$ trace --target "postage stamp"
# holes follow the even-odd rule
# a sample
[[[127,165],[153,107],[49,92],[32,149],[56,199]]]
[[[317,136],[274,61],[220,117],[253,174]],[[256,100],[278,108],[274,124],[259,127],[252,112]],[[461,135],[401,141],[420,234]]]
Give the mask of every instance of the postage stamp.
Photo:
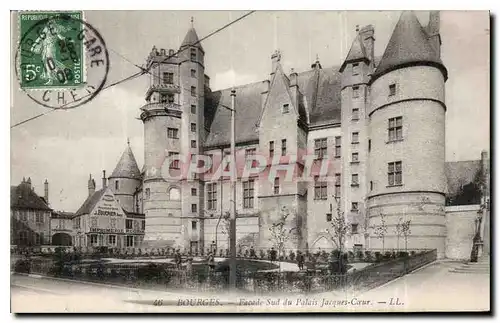
[[[110,66],[109,55],[104,40],[98,31],[83,19],[83,12],[79,11],[71,12],[22,12],[18,13],[19,33],[19,41],[15,59],[15,68],[20,88],[35,102],[45,107],[57,109],[67,109],[74,108],[90,101],[102,90],[105,85]]]

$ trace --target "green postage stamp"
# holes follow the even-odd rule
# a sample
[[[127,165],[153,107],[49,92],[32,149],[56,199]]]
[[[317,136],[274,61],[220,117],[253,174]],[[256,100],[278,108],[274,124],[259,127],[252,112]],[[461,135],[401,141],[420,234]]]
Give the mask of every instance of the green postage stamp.
[[[21,88],[26,89],[76,88],[84,87],[85,81],[85,74],[84,49],[83,44],[85,40],[84,35],[84,26],[82,22],[82,12],[19,12],[19,22],[20,40],[18,56],[18,75]]]

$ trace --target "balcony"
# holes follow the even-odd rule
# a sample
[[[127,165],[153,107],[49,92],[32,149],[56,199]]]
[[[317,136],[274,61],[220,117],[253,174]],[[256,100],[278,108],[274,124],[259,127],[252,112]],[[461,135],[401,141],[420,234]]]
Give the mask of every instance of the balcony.
[[[170,94],[181,93],[181,89],[179,85],[162,83],[163,84],[152,84],[149,88],[146,94],[146,100],[149,100],[150,97],[153,92],[165,93]]]
[[[181,106],[178,104],[174,103],[156,102],[148,103],[142,106],[140,109],[142,112],[140,117],[143,121],[149,117],[170,115],[168,116],[180,117],[182,113]]]

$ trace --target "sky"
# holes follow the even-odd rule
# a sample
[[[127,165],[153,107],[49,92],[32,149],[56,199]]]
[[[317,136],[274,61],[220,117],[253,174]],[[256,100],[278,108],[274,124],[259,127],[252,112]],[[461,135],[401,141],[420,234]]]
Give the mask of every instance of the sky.
[[[55,210],[76,211],[87,196],[87,181],[91,173],[100,189],[103,168],[111,174],[129,140],[140,168],[144,160],[143,125],[139,118],[139,109],[144,103],[148,79],[144,76],[101,92],[90,102],[77,108],[65,111],[56,111],[11,129],[11,185],[18,185],[23,177],[30,177],[37,193],[43,196],[43,182],[48,179],[50,187],[49,202]],[[281,50],[283,70],[288,73],[292,67],[297,73],[308,69],[317,56],[323,67],[340,66],[355,36],[355,26],[372,24],[375,28],[375,55],[381,56],[400,15],[400,11],[258,11],[202,42],[205,52],[205,74],[209,75],[212,91],[267,79],[271,70],[271,54],[277,49]],[[489,52],[489,17],[487,12],[443,11],[441,17],[442,59],[448,70],[449,78],[446,84],[446,161],[479,159],[481,150],[489,150],[490,141]],[[247,12],[240,11],[85,11],[85,20],[97,29],[102,36],[110,53],[111,65],[107,83],[113,82],[139,71],[133,64],[142,65],[154,44],[157,48],[178,49],[190,25],[191,16],[200,39]],[[34,102],[20,89],[11,64],[11,125],[48,110]],[[18,40],[16,15],[11,15],[12,44]],[[423,25],[428,23],[428,11],[415,12]],[[12,56],[16,48],[11,46]]]

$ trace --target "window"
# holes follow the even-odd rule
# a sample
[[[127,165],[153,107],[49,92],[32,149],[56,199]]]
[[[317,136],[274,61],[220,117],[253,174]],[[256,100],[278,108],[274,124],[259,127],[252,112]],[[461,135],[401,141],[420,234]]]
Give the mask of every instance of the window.
[[[191,114],[196,114],[196,105],[191,105]]]
[[[19,244],[22,245],[27,245],[28,243],[28,235],[26,231],[20,231],[19,234]]]
[[[254,180],[249,180],[244,182],[243,183],[243,207],[246,208],[253,208],[254,206]]]
[[[126,229],[132,229],[133,227],[133,220],[131,219],[126,219]]]
[[[326,220],[327,222],[331,222],[332,220],[332,214],[331,213],[327,213],[326,216]]]
[[[358,120],[359,118],[359,109],[357,108],[353,108],[352,111],[352,120]]]
[[[98,236],[94,234],[90,235],[90,240],[92,245],[94,245],[98,243]]]
[[[359,175],[357,174],[352,174],[351,182],[351,186],[359,186]]]
[[[195,69],[191,69],[191,76],[192,78],[196,78],[196,70]]]
[[[115,180],[115,190],[118,191],[119,189],[119,180]]]
[[[336,173],[335,176],[335,197],[340,197],[341,195],[341,175],[340,173]]]
[[[133,247],[134,245],[134,236],[129,236],[131,235],[127,236],[126,237],[126,246],[129,247]]]
[[[170,199],[168,200],[180,200],[180,189],[176,187],[171,187],[168,192],[169,194],[168,198]]]
[[[92,217],[91,220],[91,227],[95,227],[94,228],[98,226],[98,224],[97,217]]]
[[[196,132],[196,123],[191,123],[191,132]]]
[[[358,224],[351,224],[351,234],[357,234],[358,232]]]
[[[207,209],[210,210],[215,210],[217,206],[217,183],[208,183],[207,186]]]
[[[191,148],[196,148],[197,147],[196,140],[191,140]]]
[[[352,132],[352,143],[354,144],[359,143],[359,132]]]
[[[274,141],[270,141],[269,144],[269,154],[271,158],[274,156]]]
[[[402,163],[401,161],[398,161],[394,162],[388,163],[388,184],[389,186],[402,185]]]
[[[402,127],[403,129],[402,121],[403,117],[396,117],[394,118],[390,118],[388,122],[388,133],[389,141],[403,140],[402,139]]]
[[[43,213],[37,212],[35,214],[35,219],[36,223],[44,223]]]
[[[192,226],[192,230],[197,230],[197,221],[193,221],[191,222]]]
[[[370,181],[370,190],[373,190],[373,181]]]
[[[282,113],[284,114],[289,113],[289,104],[284,104],[282,109]]]
[[[170,168],[171,169],[179,169],[179,159],[175,158],[177,159],[171,161]],[[177,156],[180,154],[177,152],[169,152],[169,157],[171,158],[175,156]]]
[[[231,153],[230,151],[225,151],[224,154],[224,160],[227,161],[227,165],[226,163],[224,170],[226,171],[229,171],[230,164],[230,160],[229,157]]]
[[[281,148],[281,156],[285,156],[286,154],[287,149],[286,146],[286,139],[282,139],[281,144],[282,145]]]
[[[165,72],[163,74],[163,84],[173,84],[174,73],[173,75],[173,73]]]
[[[351,205],[351,211],[354,212],[358,212],[359,208],[358,210],[358,202],[352,202]]]
[[[41,232],[36,236],[38,237],[37,244],[43,245],[44,243],[44,234],[45,233]]]
[[[371,150],[371,139],[369,139],[368,142],[368,152],[372,151]]]
[[[149,199],[150,197],[150,188],[146,188],[145,191],[145,199]]]
[[[359,93],[360,91],[359,86],[353,86],[352,89],[352,97],[355,98],[359,98]]]
[[[191,86],[191,96],[195,96],[194,97],[196,96],[196,87],[195,86]]]
[[[141,223],[141,228],[143,232],[145,229],[145,220],[142,220]]]
[[[359,73],[359,63],[353,63],[352,68],[352,74],[354,75],[358,75]]]
[[[191,188],[191,196],[197,196],[197,189],[195,188]]]
[[[390,84],[389,87],[389,96],[394,96],[396,93],[396,84]]]
[[[171,139],[178,139],[178,129],[174,128],[168,128],[167,131],[167,137]]]
[[[167,94],[167,102],[170,103],[174,103],[175,99],[174,95],[169,94],[168,96]]]
[[[194,61],[194,59],[195,61],[197,57],[196,50],[195,48],[191,48],[190,51],[190,59]]]
[[[255,155],[256,154],[256,150],[255,148],[245,149],[245,159],[247,163],[247,167],[249,165],[251,165],[252,169],[254,167],[256,167],[256,161],[253,156]],[[252,156],[252,157],[249,158],[249,156]]]
[[[191,204],[191,212],[196,213],[197,211],[197,204]]]
[[[352,161],[350,162],[355,163],[359,162],[359,153],[355,152],[356,153],[352,153]]]
[[[108,244],[111,245],[116,245],[116,235],[108,235]]]
[[[319,176],[315,176],[314,181],[314,199],[326,199],[327,197],[327,184],[325,181],[321,181],[319,180]]]
[[[335,156],[336,158],[340,158],[341,156],[341,138],[342,137],[339,136],[335,137]]]
[[[327,154],[327,138],[323,138],[319,139],[316,139],[315,142],[315,155],[317,159],[323,159]]]
[[[110,221],[110,227],[112,228],[116,228],[116,218],[111,218]]]
[[[26,221],[28,220],[27,216],[27,212],[23,211],[20,212],[21,221],[27,222]]]
[[[276,177],[274,180],[274,194],[276,195],[280,193],[280,184],[279,177]]]

